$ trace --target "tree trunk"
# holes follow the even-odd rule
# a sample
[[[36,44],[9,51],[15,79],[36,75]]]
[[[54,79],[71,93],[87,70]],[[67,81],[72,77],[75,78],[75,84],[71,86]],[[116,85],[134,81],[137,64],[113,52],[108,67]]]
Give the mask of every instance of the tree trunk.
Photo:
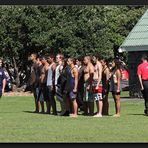
[[[16,75],[15,79],[16,87],[18,88],[20,84],[19,72],[17,64],[15,58],[14,57],[12,58],[14,67],[14,71]]]

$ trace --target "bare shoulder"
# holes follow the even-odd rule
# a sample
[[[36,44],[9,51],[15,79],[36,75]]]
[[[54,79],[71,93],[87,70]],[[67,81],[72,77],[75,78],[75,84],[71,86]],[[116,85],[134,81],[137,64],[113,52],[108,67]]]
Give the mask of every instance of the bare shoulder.
[[[90,72],[94,72],[94,67],[92,63],[89,65],[89,68]]]
[[[78,70],[75,66],[73,69],[73,72],[78,72]]]
[[[121,75],[121,71],[118,69],[117,68],[116,73],[117,75]]]
[[[108,67],[104,70],[104,73],[110,73],[110,71]]]
[[[52,69],[55,69],[56,67],[56,63],[54,63],[53,62]]]

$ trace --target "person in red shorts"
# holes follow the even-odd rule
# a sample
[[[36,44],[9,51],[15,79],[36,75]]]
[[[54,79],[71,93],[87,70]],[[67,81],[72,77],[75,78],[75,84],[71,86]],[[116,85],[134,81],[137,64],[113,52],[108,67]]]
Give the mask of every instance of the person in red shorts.
[[[138,77],[140,82],[141,90],[142,91],[145,102],[145,108],[144,112],[146,116],[147,115],[148,117],[148,59],[147,55],[143,54],[145,55],[142,55],[141,59],[142,63],[138,65],[137,71]]]

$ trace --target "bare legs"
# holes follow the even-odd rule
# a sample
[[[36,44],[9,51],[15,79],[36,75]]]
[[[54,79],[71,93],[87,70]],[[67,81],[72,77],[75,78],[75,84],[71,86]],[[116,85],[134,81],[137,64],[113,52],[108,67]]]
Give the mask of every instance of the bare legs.
[[[113,116],[118,117],[120,117],[120,108],[121,110],[120,103],[120,93],[119,95],[115,94],[117,95],[113,94],[113,96],[115,104],[115,115]]]
[[[78,109],[78,105],[76,99],[75,99],[72,101],[73,113],[69,116],[73,117],[77,117]]]
[[[103,100],[101,99],[102,100],[98,100],[96,101],[97,113],[97,114],[93,116],[95,117],[102,117],[102,112],[103,104]]]

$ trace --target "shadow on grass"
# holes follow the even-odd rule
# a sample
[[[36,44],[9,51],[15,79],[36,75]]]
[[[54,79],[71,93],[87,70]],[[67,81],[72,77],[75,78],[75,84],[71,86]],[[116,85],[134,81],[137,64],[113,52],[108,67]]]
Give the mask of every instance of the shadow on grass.
[[[21,112],[27,113],[38,114],[47,115],[51,115],[55,116],[57,115],[53,115],[51,112],[50,114],[45,112],[44,113],[40,112],[30,111],[23,111]],[[58,112],[57,111],[57,113],[58,113]]]
[[[143,114],[138,113],[140,114],[136,113],[138,114],[129,114],[127,115],[131,115],[135,116],[133,115],[138,116],[140,115],[141,116],[145,116],[147,115]]]
[[[131,97],[125,96],[126,97],[122,96],[119,98],[122,98],[125,99],[123,98],[128,99],[133,99]]]
[[[39,114],[39,113],[32,111],[22,111],[26,113],[30,113]]]

